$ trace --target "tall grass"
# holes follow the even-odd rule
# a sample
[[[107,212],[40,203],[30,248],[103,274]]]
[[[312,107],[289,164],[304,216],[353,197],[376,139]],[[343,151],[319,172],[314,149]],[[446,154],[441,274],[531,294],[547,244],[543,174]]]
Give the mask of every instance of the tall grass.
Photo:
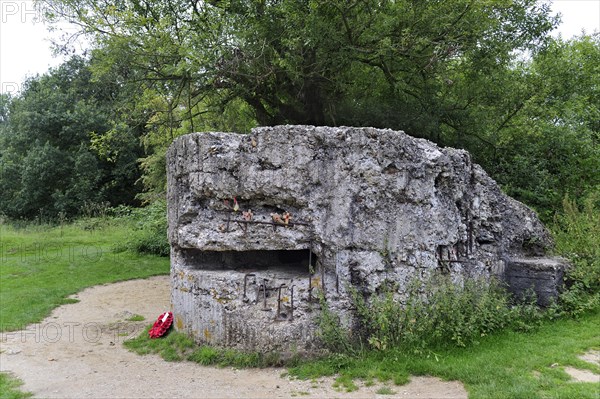
[[[563,200],[563,211],[556,215],[552,229],[556,240],[556,252],[572,261],[572,268],[566,272],[566,281],[567,289],[560,297],[562,309],[573,316],[577,316],[589,310],[600,306],[600,190],[583,199],[583,206],[579,207],[575,201],[567,197]]]
[[[129,224],[132,227],[130,236],[124,242],[115,243],[114,249],[117,251],[129,250],[141,254],[148,254],[166,257],[170,255],[170,247],[167,238],[167,205],[165,200],[157,200],[143,208],[138,208],[122,209],[122,221]]]

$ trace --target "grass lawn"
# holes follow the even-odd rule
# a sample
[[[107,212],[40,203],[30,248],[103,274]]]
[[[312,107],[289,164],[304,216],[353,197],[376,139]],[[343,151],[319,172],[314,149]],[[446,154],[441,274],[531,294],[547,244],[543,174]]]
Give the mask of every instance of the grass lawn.
[[[100,284],[169,273],[169,259],[153,256],[143,256],[128,252],[115,253],[110,247],[125,240],[131,231],[117,220],[101,220],[93,219],[62,227],[32,226],[25,229],[17,229],[4,225],[0,227],[0,331],[19,330],[32,323],[39,322],[58,306],[73,301],[65,297],[76,293],[87,287]]]
[[[59,305],[74,302],[66,297],[76,293],[87,287],[129,279],[140,278],[169,273],[169,259],[153,256],[143,256],[128,252],[115,253],[112,249],[113,244],[125,242],[131,230],[123,223],[117,220],[105,219],[92,219],[61,227],[32,226],[22,229],[16,229],[6,225],[0,225],[0,331],[10,331],[22,329],[28,325],[40,321]],[[20,398],[30,396],[18,390],[19,382],[5,374],[0,374],[0,398]]]

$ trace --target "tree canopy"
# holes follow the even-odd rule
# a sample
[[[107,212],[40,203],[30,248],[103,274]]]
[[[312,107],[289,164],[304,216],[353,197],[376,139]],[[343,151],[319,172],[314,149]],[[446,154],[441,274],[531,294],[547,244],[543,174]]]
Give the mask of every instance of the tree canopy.
[[[174,0],[126,0],[115,3],[107,0],[38,0],[50,21],[66,19],[76,24],[93,45],[86,60],[71,61],[59,69],[28,82],[21,97],[0,101],[0,126],[4,150],[0,150],[6,179],[0,212],[15,208],[16,193],[41,182],[41,172],[18,166],[24,159],[32,162],[47,155],[58,159],[55,176],[62,176],[49,192],[47,186],[27,207],[21,198],[22,215],[32,215],[35,201],[52,196],[55,211],[62,209],[75,212],[78,203],[106,198],[113,204],[129,201],[140,188],[133,183],[140,175],[149,200],[165,189],[164,153],[175,136],[195,131],[219,130],[245,132],[255,125],[298,124],[371,126],[397,129],[447,145],[465,148],[502,184],[506,191],[550,216],[567,192],[578,197],[599,190],[599,127],[598,70],[600,49],[599,36],[581,36],[568,42],[548,36],[558,22],[546,3],[535,0]],[[99,167],[102,173],[89,173]]]
[[[38,216],[55,216],[60,213],[67,215],[79,214],[85,206],[106,202],[115,204],[124,203],[133,203],[136,192],[141,188],[135,186],[139,175],[136,161],[141,154],[139,143],[135,137],[130,137],[119,149],[119,153],[111,158],[104,156],[94,149],[91,143],[92,137],[110,132],[114,116],[113,105],[119,88],[110,82],[94,82],[86,61],[77,56],[47,74],[27,81],[21,94],[7,102],[3,112],[9,115],[0,133],[0,158],[2,174],[0,178],[0,212],[15,218],[32,218]]]

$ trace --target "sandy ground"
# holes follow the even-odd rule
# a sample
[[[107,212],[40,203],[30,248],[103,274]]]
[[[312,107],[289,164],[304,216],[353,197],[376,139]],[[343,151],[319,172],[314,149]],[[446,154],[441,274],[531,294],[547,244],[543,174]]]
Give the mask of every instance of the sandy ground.
[[[574,381],[579,382],[589,382],[593,383],[600,382],[600,375],[587,370],[578,369],[573,367],[564,367],[565,372],[569,374]],[[581,358],[580,359],[593,364],[600,366],[600,350],[591,350],[578,357]]]
[[[33,392],[36,397],[57,398],[139,398],[143,397],[180,398],[283,398],[288,397],[351,398],[467,398],[467,393],[460,382],[446,382],[430,377],[414,377],[408,385],[391,387],[395,395],[379,395],[375,393],[382,385],[361,388],[357,391],[350,393],[336,391],[332,386],[333,380],[329,378],[312,381],[293,380],[282,376],[284,369],[242,369],[205,367],[189,362],[166,362],[156,355],[140,356],[130,352],[122,346],[122,342],[139,334],[143,327],[169,308],[169,277],[163,276],[144,280],[137,280],[89,288],[74,296],[81,302],[59,307],[42,323],[30,326],[26,330],[0,334],[0,371],[11,373],[25,382],[21,390]],[[129,322],[125,320],[134,314],[144,315],[146,322]]]

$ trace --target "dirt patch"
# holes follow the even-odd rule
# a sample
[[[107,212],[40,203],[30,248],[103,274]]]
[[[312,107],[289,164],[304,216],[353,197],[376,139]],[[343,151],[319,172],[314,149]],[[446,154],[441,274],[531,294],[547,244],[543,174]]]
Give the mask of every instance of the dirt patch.
[[[360,388],[357,392],[348,393],[335,391],[332,378],[323,378],[316,381],[302,381],[281,377],[285,369],[237,369],[205,367],[189,362],[168,363],[156,355],[140,356],[130,352],[122,346],[122,342],[139,334],[142,329],[159,315],[170,308],[170,288],[168,275],[142,280],[137,280],[89,288],[74,296],[80,302],[59,307],[42,323],[30,326],[25,330],[0,334],[0,371],[12,373],[24,382],[23,390],[33,392],[37,397],[58,398],[129,398],[152,397],[175,398],[244,398],[329,397],[354,398],[468,398],[462,383],[444,381],[431,377],[413,377],[408,385],[393,387],[394,395],[380,395],[375,393],[382,385]],[[147,320],[140,322],[126,321],[134,314],[143,315]]]
[[[577,382],[587,382],[596,383],[600,382],[600,375],[592,372],[593,371],[579,369],[568,366],[564,368],[565,372],[570,375],[573,380]]]
[[[591,350],[579,356],[580,359],[585,361],[596,365],[600,367],[600,350]]]
[[[595,383],[600,382],[600,375],[593,372],[589,370],[585,370],[579,369],[572,367],[568,366],[564,368],[565,372],[570,375],[573,380],[577,382],[588,382]],[[582,355],[578,356],[581,360],[600,366],[600,351],[596,350],[590,350]]]

